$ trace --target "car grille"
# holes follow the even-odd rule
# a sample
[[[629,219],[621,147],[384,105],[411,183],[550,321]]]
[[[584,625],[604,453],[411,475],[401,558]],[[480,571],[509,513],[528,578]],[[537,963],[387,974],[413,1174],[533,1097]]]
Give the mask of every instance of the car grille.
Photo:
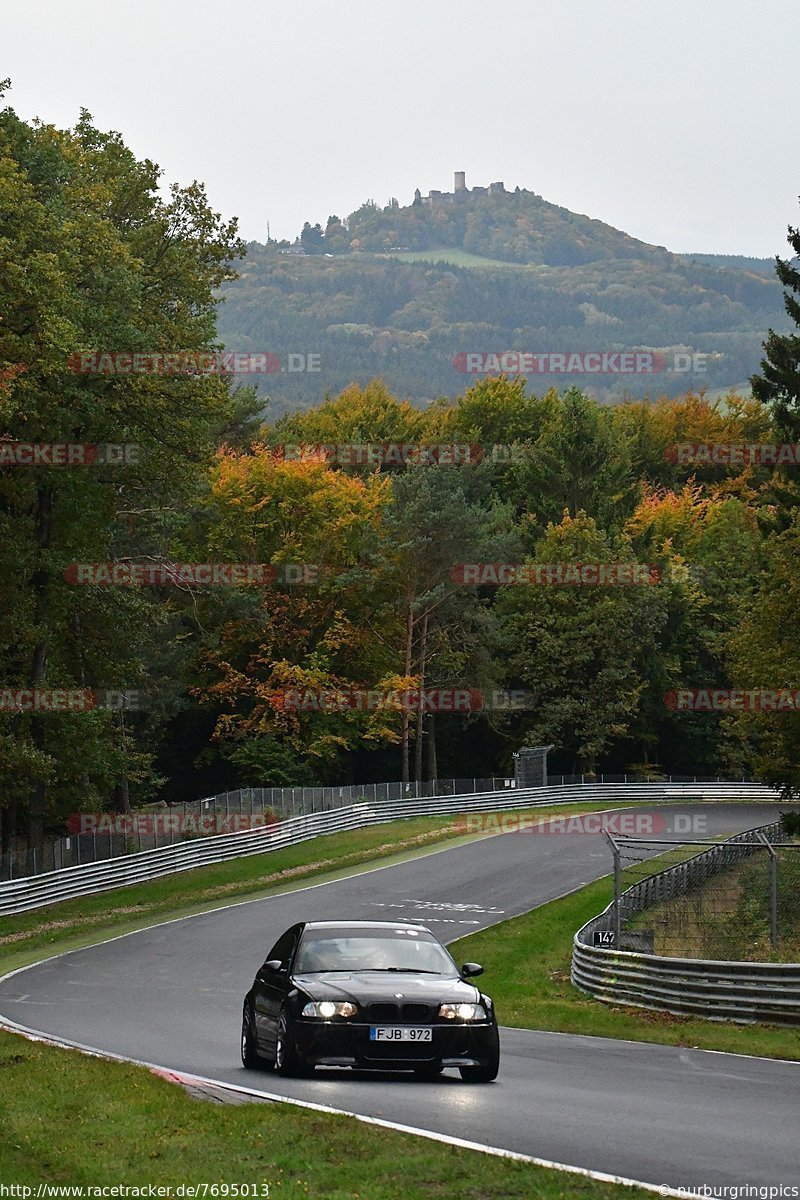
[[[439,1006],[422,1003],[381,1003],[368,1004],[363,1011],[364,1017],[367,1021],[372,1022],[392,1023],[397,1022],[420,1022],[429,1023],[435,1020]]]

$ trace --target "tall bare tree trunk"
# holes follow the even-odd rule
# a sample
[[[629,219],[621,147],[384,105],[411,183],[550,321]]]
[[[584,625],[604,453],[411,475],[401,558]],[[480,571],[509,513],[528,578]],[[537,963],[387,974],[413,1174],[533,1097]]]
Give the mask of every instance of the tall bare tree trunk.
[[[426,762],[426,771],[427,779],[435,783],[438,779],[438,771],[436,751],[435,728],[435,713],[432,712],[427,715],[427,726],[425,746]]]
[[[410,715],[407,709],[403,711],[402,724],[402,782],[405,787],[409,782],[410,774],[409,770],[410,726]],[[411,674],[414,626],[413,605],[412,599],[410,597],[408,609],[405,654],[405,673],[407,677]]]
[[[0,853],[5,854],[11,850],[16,831],[16,821],[17,803],[16,799],[11,799],[8,805],[4,808],[0,810]]]
[[[122,813],[130,813],[129,782],[127,777],[114,787],[114,811]]]
[[[421,782],[422,774],[424,715],[422,704],[422,697],[425,686],[429,613],[425,612],[423,619],[420,653],[419,688],[420,702],[417,714],[416,725],[415,766],[415,778],[417,782]]]
[[[86,681],[84,665],[82,627],[80,617],[77,613],[73,616],[72,625],[72,631],[78,651],[79,672],[78,677],[81,688],[86,688]],[[85,794],[88,795],[90,787],[90,778],[88,772],[83,772],[81,776],[81,782]],[[129,811],[129,808],[123,811]]]

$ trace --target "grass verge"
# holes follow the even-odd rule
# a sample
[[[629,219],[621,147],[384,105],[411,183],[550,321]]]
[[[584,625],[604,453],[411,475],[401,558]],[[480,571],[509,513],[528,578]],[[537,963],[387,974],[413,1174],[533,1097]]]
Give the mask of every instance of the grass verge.
[[[336,1116],[274,1103],[220,1106],[198,1100],[143,1068],[100,1060],[0,1032],[0,1120],[4,1132],[0,1149],[0,1182],[34,1187],[42,1181],[68,1186],[218,1184],[268,1184],[270,1199],[324,1197],[328,1200],[417,1200],[422,1197],[445,1200],[511,1200],[515,1198],[606,1200],[622,1196],[642,1200],[652,1194],[640,1188],[624,1188],[537,1166],[464,1150]]]
[[[458,961],[480,961],[486,968],[486,989],[496,1001],[499,1020],[504,1025],[699,1048],[762,1056],[800,1060],[800,1031],[772,1026],[742,1026],[604,1004],[585,995],[570,984],[571,940],[578,928],[602,911],[614,896],[611,878],[604,878],[560,899],[551,902],[528,913],[462,939],[449,947]]]

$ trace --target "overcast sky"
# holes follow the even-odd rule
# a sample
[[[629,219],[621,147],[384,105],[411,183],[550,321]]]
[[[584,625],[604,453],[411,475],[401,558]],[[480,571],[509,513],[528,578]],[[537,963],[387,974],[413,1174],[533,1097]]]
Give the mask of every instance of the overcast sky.
[[[293,236],[305,220],[325,222],[329,214],[347,215],[365,200],[411,202],[414,188],[451,190],[454,170],[465,170],[468,186],[502,180],[669,249],[769,256],[786,252],[786,226],[799,224],[800,165],[798,112],[800,0],[402,0],[397,3],[301,0],[4,0],[0,76],[12,76],[11,104],[21,116],[70,127],[85,106],[101,128],[118,129],[137,155],[158,161],[168,181],[204,180],[212,204],[226,216],[238,215],[245,239]]]

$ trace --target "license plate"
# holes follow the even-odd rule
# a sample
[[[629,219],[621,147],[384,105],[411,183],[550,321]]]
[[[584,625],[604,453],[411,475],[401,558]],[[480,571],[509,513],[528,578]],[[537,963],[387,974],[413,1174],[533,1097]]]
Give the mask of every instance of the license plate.
[[[370,1040],[392,1042],[398,1041],[407,1042],[432,1042],[432,1029],[428,1027],[370,1027]]]

